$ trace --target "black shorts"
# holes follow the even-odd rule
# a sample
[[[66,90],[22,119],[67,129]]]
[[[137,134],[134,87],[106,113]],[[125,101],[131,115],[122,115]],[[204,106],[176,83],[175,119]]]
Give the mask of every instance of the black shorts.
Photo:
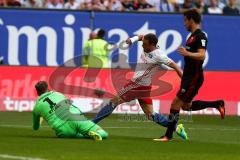
[[[181,99],[184,102],[190,103],[193,99],[198,93],[198,91],[202,85],[204,80],[204,79],[203,75],[197,75],[193,77],[187,77],[189,78],[183,77],[181,82],[181,86],[177,94],[177,97]]]

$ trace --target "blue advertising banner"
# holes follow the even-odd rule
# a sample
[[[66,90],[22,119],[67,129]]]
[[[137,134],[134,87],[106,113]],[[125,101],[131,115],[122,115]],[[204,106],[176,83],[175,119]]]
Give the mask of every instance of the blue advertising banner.
[[[176,51],[180,45],[185,45],[185,40],[189,33],[184,28],[182,15],[174,14],[129,13],[99,12],[60,11],[52,10],[21,10],[5,9],[0,11],[0,57],[4,57],[4,64],[15,65],[46,66],[57,66],[62,65],[66,61],[82,54],[82,47],[87,40],[91,31],[91,24],[94,24],[92,29],[96,30],[102,27],[106,32],[106,40],[112,44],[117,44],[111,56],[113,59],[112,66],[118,66],[123,67],[129,63],[136,63],[138,57],[142,51],[141,43],[134,45],[127,49],[123,49],[119,43],[134,35],[138,34],[155,33],[159,39],[159,47],[163,50],[175,61],[181,66],[183,66],[183,59]],[[203,30],[207,33],[209,40],[207,53],[207,57],[204,64],[205,69],[210,70],[240,70],[240,65],[239,61],[240,57],[240,47],[239,43],[240,35],[240,16],[228,16],[206,15],[203,18]],[[81,62],[75,60],[71,65],[80,65]],[[125,58],[119,58],[119,54],[125,55]]]

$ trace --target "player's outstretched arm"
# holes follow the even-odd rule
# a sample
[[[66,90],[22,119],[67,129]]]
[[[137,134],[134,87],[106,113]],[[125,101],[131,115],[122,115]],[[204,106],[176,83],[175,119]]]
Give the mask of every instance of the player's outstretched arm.
[[[36,107],[35,105],[33,112],[32,111],[33,119],[33,128],[34,130],[38,130],[40,126],[40,118],[41,116],[37,113],[36,108]]]
[[[142,41],[144,36],[145,35],[138,35],[131,38],[128,38],[126,41],[127,44],[130,45],[135,42],[138,41]]]
[[[168,64],[167,65],[175,70],[180,78],[182,77],[183,73],[182,69],[174,62],[173,61]]]
[[[38,130],[40,126],[40,115],[38,115],[34,113],[33,114],[33,128],[34,130]]]

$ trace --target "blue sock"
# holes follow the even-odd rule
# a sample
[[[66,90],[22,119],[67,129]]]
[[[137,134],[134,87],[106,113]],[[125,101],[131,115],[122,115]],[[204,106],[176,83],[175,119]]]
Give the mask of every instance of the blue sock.
[[[156,123],[164,127],[167,127],[168,125],[168,118],[165,116],[161,114],[155,113],[152,114],[152,119],[151,120]]]
[[[111,114],[114,110],[116,106],[112,103],[111,102],[109,103],[102,108],[98,113],[94,119],[91,120],[95,123],[97,123]]]
[[[151,120],[156,123],[164,127],[167,127],[168,125],[168,120],[167,116],[165,116],[162,114],[157,113],[153,113],[152,115],[152,119]],[[177,123],[175,126],[175,131],[177,127]]]

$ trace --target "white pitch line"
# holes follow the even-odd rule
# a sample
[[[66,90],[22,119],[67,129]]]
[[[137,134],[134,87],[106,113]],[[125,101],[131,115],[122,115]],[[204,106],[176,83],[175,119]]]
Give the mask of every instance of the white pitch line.
[[[0,127],[17,128],[32,128],[32,126],[28,125],[12,125],[4,124],[0,124]],[[109,126],[111,127],[105,127],[103,128],[117,129],[129,129],[131,128],[136,129],[140,129],[145,127],[113,127]],[[47,126],[41,126],[41,128],[47,128],[52,129]]]
[[[0,154],[0,158],[10,159],[21,160],[46,160],[41,158],[26,157],[21,156],[17,156],[6,154]]]
[[[218,130],[216,131],[240,131],[240,128],[220,128],[218,129],[214,128],[216,129],[210,128],[193,128],[189,127],[191,128],[184,128],[188,130],[188,129],[191,130],[203,130],[214,131]],[[102,128],[117,129],[152,129],[154,128],[142,127],[104,127]]]
[[[240,131],[240,128],[218,128],[220,129],[212,128],[192,128],[190,127],[185,129],[194,130],[202,130],[215,131]]]
[[[4,124],[0,124],[0,127],[7,127],[12,128],[10,127],[15,128],[30,128],[32,126],[24,125],[14,125]]]
[[[201,130],[216,131],[240,131],[240,128],[201,128],[203,127],[196,128],[188,127],[190,128],[185,127],[185,129],[190,130]],[[126,127],[114,126],[116,127],[110,126],[108,126],[104,127],[103,125],[103,128],[114,129],[154,129],[151,127]],[[18,128],[32,128],[32,126],[28,125],[12,125],[4,124],[0,124],[0,127]],[[41,128],[48,129],[52,129],[47,126],[41,126]]]
[[[28,125],[19,125],[5,124],[0,124],[0,127],[4,127],[15,128],[32,128],[32,126]],[[41,126],[41,128],[50,128],[46,126],[45,126]]]

